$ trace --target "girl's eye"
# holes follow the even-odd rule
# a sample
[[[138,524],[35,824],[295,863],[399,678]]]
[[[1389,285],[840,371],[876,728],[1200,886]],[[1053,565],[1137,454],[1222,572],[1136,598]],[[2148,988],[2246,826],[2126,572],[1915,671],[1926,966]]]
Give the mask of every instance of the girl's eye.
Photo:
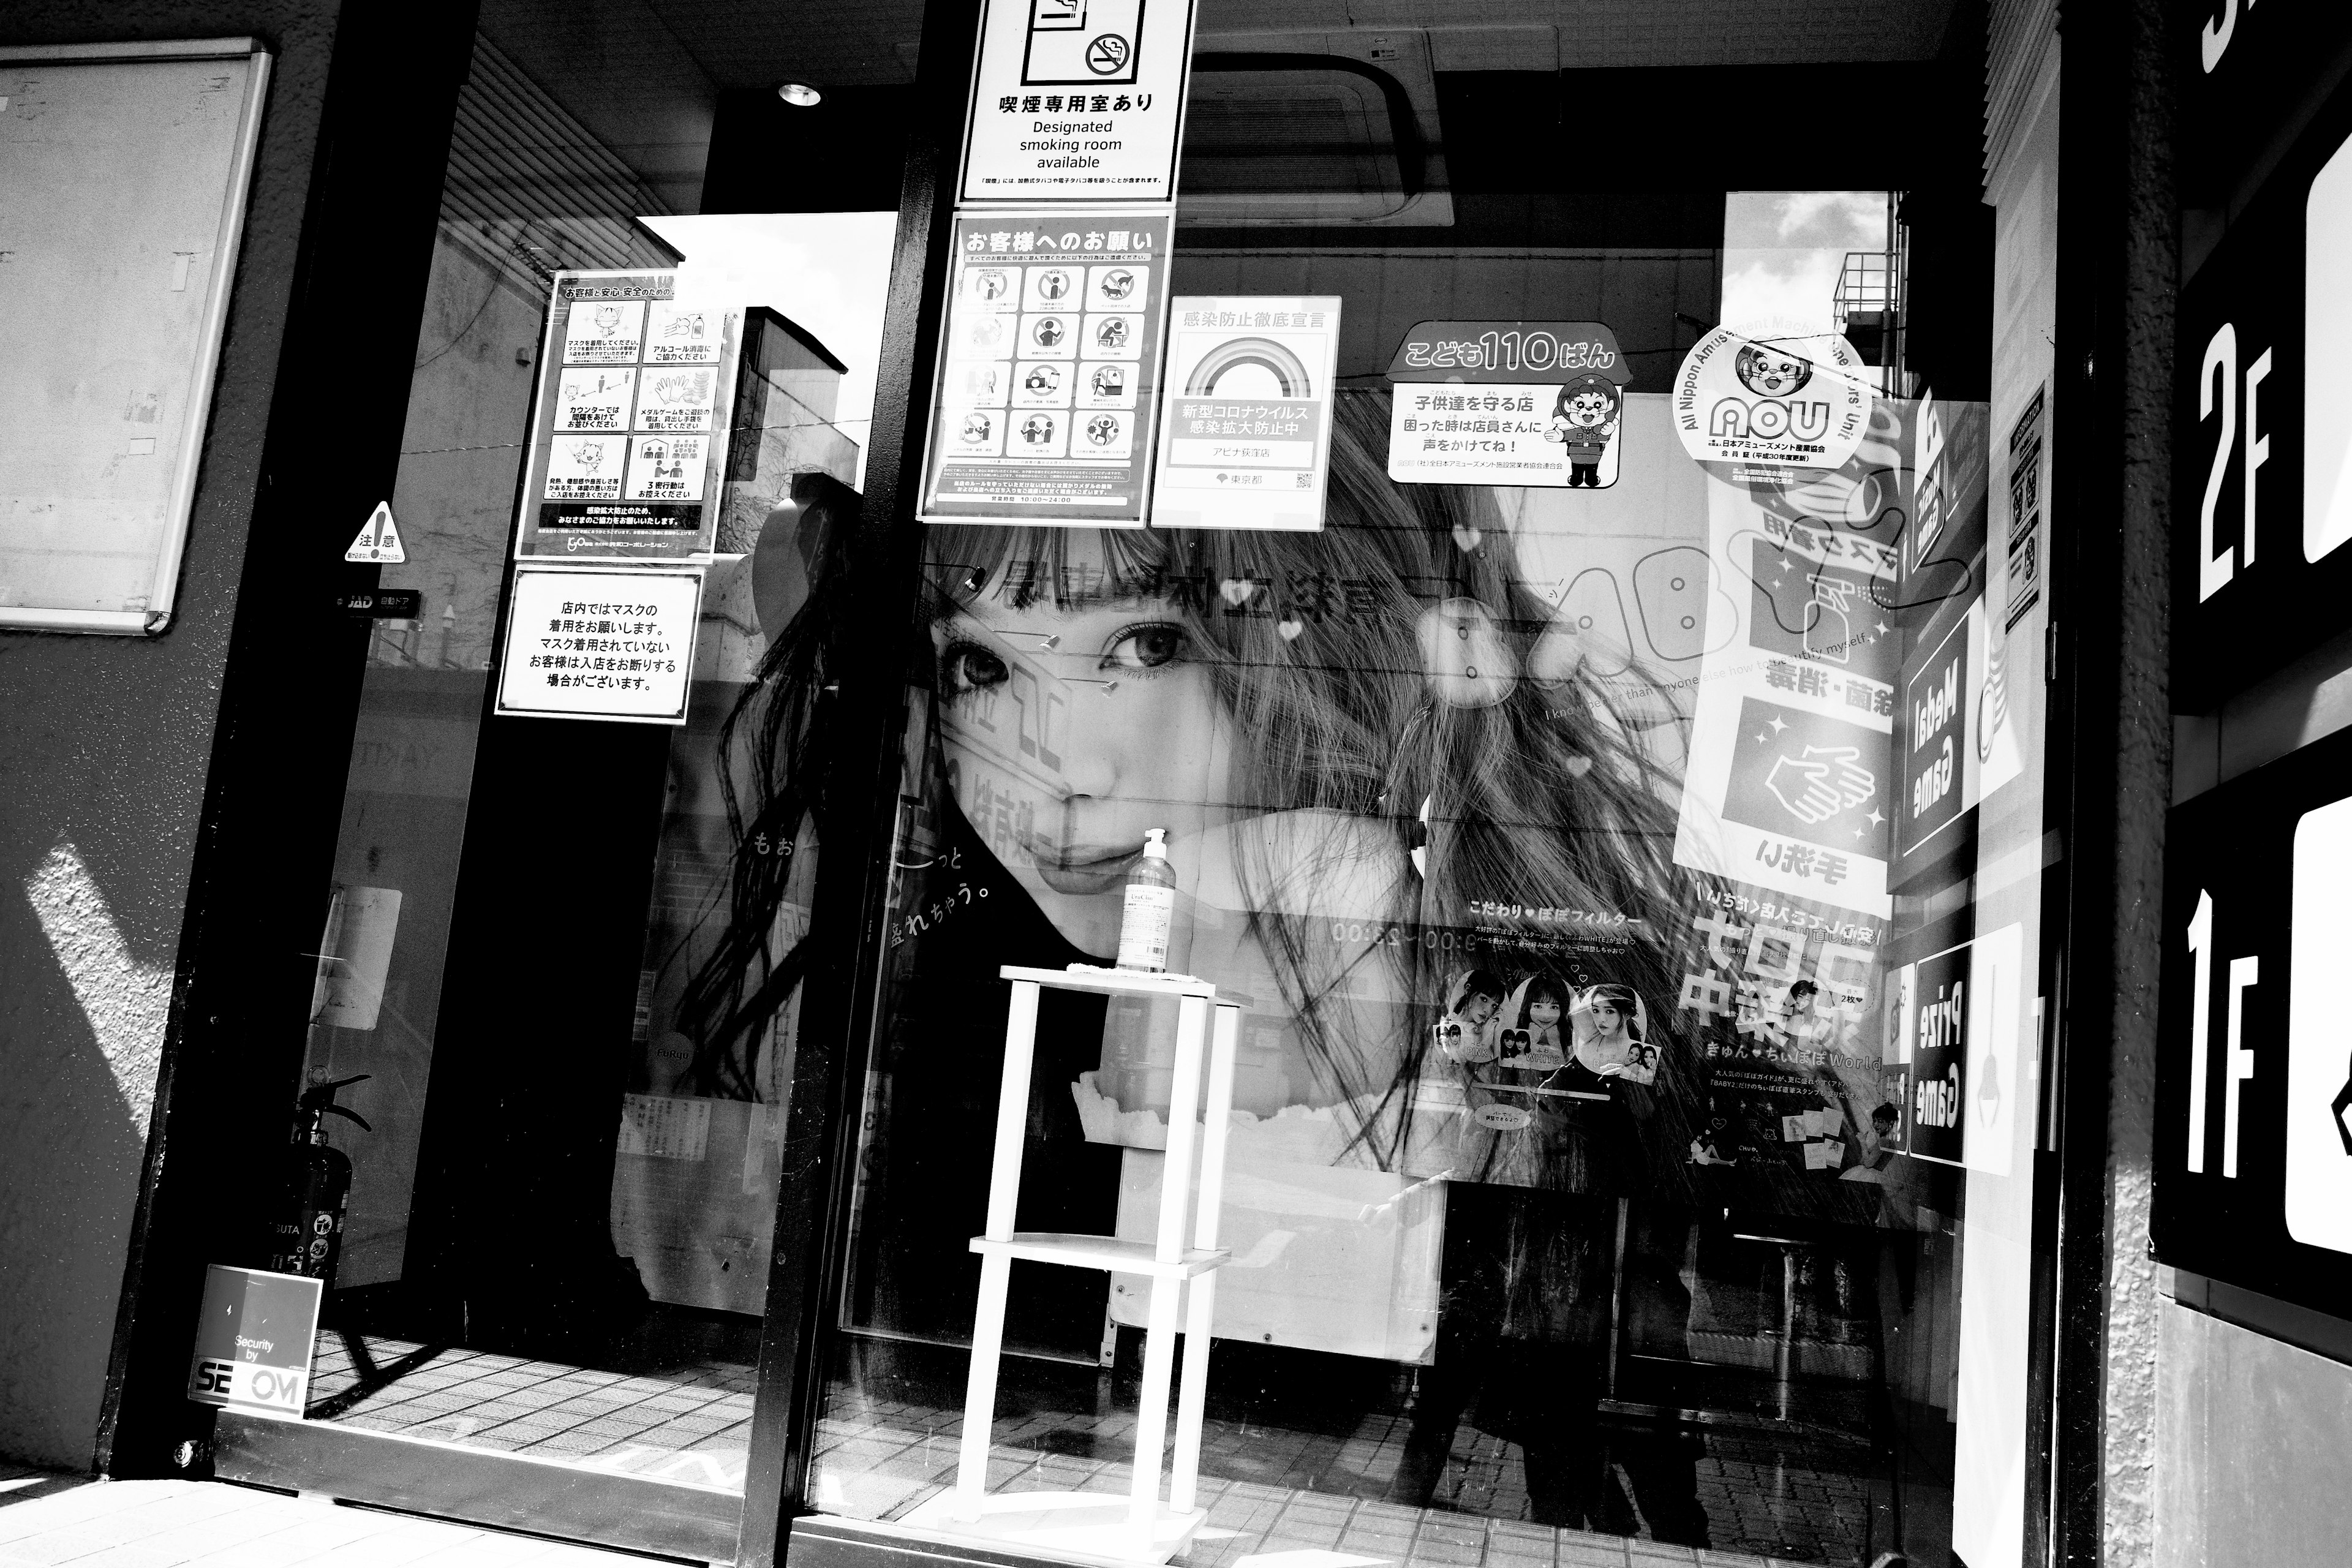
[[[1186,649],[1186,632],[1176,624],[1160,622],[1131,626],[1113,635],[1099,667],[1140,671],[1159,668],[1180,659]]]
[[[1010,674],[1003,659],[990,649],[968,641],[955,641],[943,649],[940,661],[941,685],[950,699],[1003,684]]]

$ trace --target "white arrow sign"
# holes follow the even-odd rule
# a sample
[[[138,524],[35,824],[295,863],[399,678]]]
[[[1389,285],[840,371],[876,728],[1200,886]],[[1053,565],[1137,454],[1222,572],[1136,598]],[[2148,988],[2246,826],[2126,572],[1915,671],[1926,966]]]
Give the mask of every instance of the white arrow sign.
[[[345,553],[346,562],[362,563],[404,563],[406,558],[388,501],[380,501]]]

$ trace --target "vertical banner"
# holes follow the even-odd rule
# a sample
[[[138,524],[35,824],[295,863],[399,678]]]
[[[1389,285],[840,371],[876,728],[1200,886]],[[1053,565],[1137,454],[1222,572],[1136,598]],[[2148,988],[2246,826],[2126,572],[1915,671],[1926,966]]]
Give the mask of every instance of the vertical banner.
[[[1186,0],[983,0],[958,203],[1172,202],[1192,52],[1194,9]]]
[[[1339,297],[1189,297],[1171,301],[1154,523],[1160,527],[1314,531],[1323,527],[1341,300]]]
[[[1633,377],[1611,330],[1601,322],[1423,321],[1409,331],[1388,370],[1393,394],[1388,475],[1399,482],[1484,484],[1549,488],[1609,488],[1619,476],[1624,388]]]
[[[551,289],[516,554],[578,559],[683,559],[709,553],[715,536],[727,431],[715,411],[732,379],[739,313],[679,300],[675,271],[558,272]]]
[[[954,221],[954,258],[933,399],[931,436],[919,516],[928,522],[1017,522],[1051,525],[1141,526],[1148,514],[1157,367],[1166,315],[1166,268],[1172,208],[959,213]]]

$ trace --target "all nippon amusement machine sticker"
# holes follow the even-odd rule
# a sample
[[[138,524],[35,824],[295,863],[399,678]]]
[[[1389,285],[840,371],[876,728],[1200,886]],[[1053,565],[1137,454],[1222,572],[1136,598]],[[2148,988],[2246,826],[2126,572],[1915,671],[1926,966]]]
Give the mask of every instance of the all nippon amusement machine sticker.
[[[1192,55],[1194,6],[1185,0],[984,0],[980,26],[958,202],[1168,202],[1173,200]]]
[[[1483,484],[1547,488],[1609,488],[1619,475],[1624,389],[1633,375],[1608,326],[1591,321],[1423,321],[1409,330],[1388,371],[1393,390],[1388,473],[1398,482]]]
[[[1836,469],[1852,456],[1868,430],[1877,374],[1843,337],[1832,334],[1771,341],[1751,339],[1727,327],[1717,327],[1690,349],[1675,378],[1672,408],[1677,434],[1693,459],[1764,468]]]
[[[1141,526],[1148,517],[1157,374],[1166,321],[1166,272],[1173,208],[959,213],[954,221],[955,262],[946,311],[920,517],[928,522],[1019,522],[1047,525]]]
[[[1311,531],[1323,527],[1341,299],[1328,297],[1188,297],[1171,300],[1171,331],[1153,521],[1159,527]]]
[[[556,273],[551,290],[516,554],[584,560],[685,559],[709,554],[715,536],[729,421],[719,412],[730,401],[740,313],[679,297],[676,271],[600,271]]]

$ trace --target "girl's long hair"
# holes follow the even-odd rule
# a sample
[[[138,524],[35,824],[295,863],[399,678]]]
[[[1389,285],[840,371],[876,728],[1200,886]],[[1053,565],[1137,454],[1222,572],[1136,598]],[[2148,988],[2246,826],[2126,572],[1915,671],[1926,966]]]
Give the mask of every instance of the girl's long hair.
[[[1622,914],[1636,941],[1606,957],[1611,977],[1654,997],[1672,994],[1668,957],[1686,926],[1686,878],[1672,863],[1677,779],[1657,761],[1645,731],[1677,718],[1662,684],[1620,658],[1530,666],[1546,632],[1560,637],[1550,606],[1518,576],[1516,548],[1486,487],[1397,486],[1384,472],[1388,394],[1340,392],[1322,531],[1103,531],[1109,582],[1073,587],[1066,530],[956,526],[929,532],[923,621],[933,622],[988,594],[1019,606],[1097,594],[1161,599],[1190,633],[1240,736],[1232,804],[1247,814],[1317,810],[1364,820],[1393,844],[1400,866],[1426,837],[1421,874],[1402,876],[1393,906],[1378,913],[1394,936],[1339,960],[1305,915],[1273,906],[1272,890],[1296,884],[1295,868],[1266,864],[1263,836],[1238,836],[1260,848],[1236,866],[1256,934],[1323,1090],[1363,1105],[1352,1141],[1385,1169],[1397,1165],[1446,972],[1464,963],[1446,935],[1476,926],[1481,905]],[[801,782],[822,753],[822,713],[805,695],[840,653],[802,645],[842,632],[824,606],[845,600],[814,570],[807,605],[779,637],[727,725],[721,749],[749,744],[750,799],[725,798],[739,837],[798,835],[826,804]],[[694,980],[692,1025],[715,1087],[746,1079],[735,1058],[788,995],[801,945],[769,962],[770,937],[791,879],[738,852],[729,936]],[[1425,617],[1441,603],[1475,601],[1507,658],[1487,673],[1486,699],[1506,668],[1500,700],[1454,702],[1424,651]],[[1386,1039],[1333,1028],[1327,1002],[1363,963],[1391,963],[1395,993],[1410,999]],[[929,788],[945,793],[934,761]]]

